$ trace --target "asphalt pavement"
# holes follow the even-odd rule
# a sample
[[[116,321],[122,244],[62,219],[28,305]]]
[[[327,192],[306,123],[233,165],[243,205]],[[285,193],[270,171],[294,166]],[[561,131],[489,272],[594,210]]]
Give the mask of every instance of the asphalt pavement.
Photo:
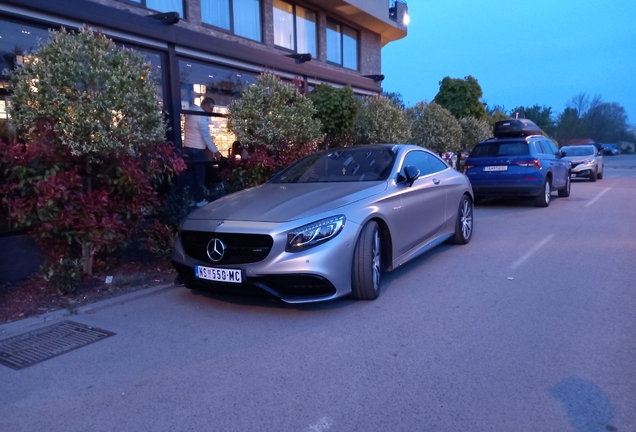
[[[634,225],[636,214],[636,156],[606,157],[607,175],[596,183],[574,180],[570,198],[554,198],[548,208],[535,208],[531,200],[487,200],[475,210],[475,236],[467,246],[443,245],[383,277],[381,297],[371,302],[342,300],[310,305],[286,305],[278,302],[199,295],[183,288],[164,286],[84,307],[76,315],[64,316],[64,311],[0,326],[0,340],[67,319],[117,333],[106,339],[18,371],[0,365],[0,431],[313,431],[575,431],[636,431],[636,284],[636,244]]]

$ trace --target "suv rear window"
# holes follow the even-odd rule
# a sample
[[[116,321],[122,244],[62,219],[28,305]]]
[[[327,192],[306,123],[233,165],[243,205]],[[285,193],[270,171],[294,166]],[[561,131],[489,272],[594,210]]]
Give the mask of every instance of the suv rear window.
[[[478,144],[472,151],[469,157],[473,158],[499,156],[524,155],[529,155],[529,147],[527,143],[523,142],[505,143],[494,142],[490,143]]]

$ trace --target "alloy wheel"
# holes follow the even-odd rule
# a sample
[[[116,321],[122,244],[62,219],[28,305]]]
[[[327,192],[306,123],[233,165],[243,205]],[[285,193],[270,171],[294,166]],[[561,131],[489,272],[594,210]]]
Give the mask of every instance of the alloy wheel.
[[[380,283],[381,265],[381,260],[380,239],[379,232],[377,229],[374,233],[373,241],[372,258],[372,267],[373,285],[373,289],[377,291],[379,288]]]
[[[462,229],[462,234],[465,240],[471,237],[472,231],[472,225],[473,221],[472,214],[472,207],[468,199],[464,199],[463,204],[460,215],[461,219]]]

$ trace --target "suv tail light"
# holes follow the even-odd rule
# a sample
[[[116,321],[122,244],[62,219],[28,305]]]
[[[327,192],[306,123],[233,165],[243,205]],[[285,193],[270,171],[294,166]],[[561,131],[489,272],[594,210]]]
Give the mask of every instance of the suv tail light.
[[[535,167],[540,169],[541,167],[541,165],[540,160],[536,159],[529,161],[524,161],[516,162],[516,165],[528,167]]]
[[[474,168],[475,165],[471,164],[464,164],[463,168],[463,172],[464,174],[466,173],[468,169]]]

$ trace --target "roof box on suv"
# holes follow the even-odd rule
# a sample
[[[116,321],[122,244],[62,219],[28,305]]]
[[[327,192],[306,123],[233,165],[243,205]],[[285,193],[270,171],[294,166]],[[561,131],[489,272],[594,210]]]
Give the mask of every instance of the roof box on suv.
[[[496,122],[493,131],[494,137],[500,138],[513,137],[523,137],[531,135],[542,135],[543,133],[537,125],[531,121],[526,119],[509,119]]]

